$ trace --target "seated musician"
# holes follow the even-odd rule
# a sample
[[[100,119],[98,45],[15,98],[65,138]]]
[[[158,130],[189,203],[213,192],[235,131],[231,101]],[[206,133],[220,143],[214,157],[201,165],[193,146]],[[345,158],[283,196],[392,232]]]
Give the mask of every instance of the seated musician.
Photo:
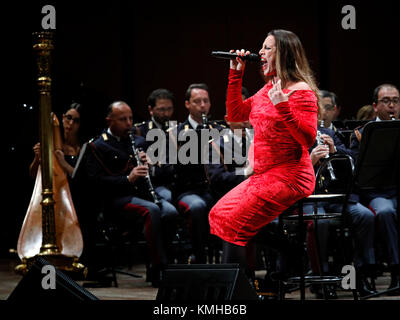
[[[320,121],[321,119],[320,127],[328,128],[334,131],[334,134],[340,139],[342,143],[348,146],[347,141],[350,139],[346,139],[340,129],[336,127],[333,123],[337,119],[341,109],[340,105],[339,107],[338,99],[337,95],[333,92],[325,90],[320,90],[321,98],[320,105],[321,103],[320,112]]]
[[[196,83],[189,86],[185,94],[185,106],[188,110],[189,114],[186,120],[178,125],[177,132],[179,138],[178,148],[181,152],[183,146],[187,146],[193,142],[192,135],[197,137],[196,141],[197,155],[195,162],[183,163],[182,159],[178,156],[178,163],[176,166],[177,179],[176,192],[177,196],[176,201],[179,209],[183,214],[187,222],[192,248],[192,254],[190,258],[190,263],[207,263],[207,245],[210,237],[208,215],[211,207],[215,201],[210,188],[210,181],[204,164],[202,160],[203,153],[201,149],[201,129],[220,129],[219,125],[213,121],[208,120],[208,116],[211,106],[208,86],[203,83]],[[193,153],[193,149],[188,152]]]
[[[211,141],[212,148],[215,148],[220,156],[221,160],[219,164],[209,164],[208,167],[212,191],[215,198],[217,200],[245,179],[252,173],[252,169],[247,160],[248,149],[249,149],[252,139],[252,132],[250,123],[248,121],[242,122],[232,122],[226,121],[229,127],[229,130],[224,130],[224,134],[219,141]]]
[[[225,114],[224,120],[228,127],[228,128],[222,125],[221,139],[211,141],[211,148],[214,148],[220,156],[220,162],[217,164],[211,164],[207,165],[210,178],[212,192],[215,200],[219,199],[225,194],[252,174],[252,169],[247,158],[249,148],[252,142],[254,133],[251,125],[249,121],[237,122],[229,122]],[[247,88],[242,87],[242,99],[244,100],[250,97]]]
[[[78,219],[83,238],[84,247],[80,260],[85,266],[89,266],[92,260],[90,256],[95,235],[92,227],[93,221],[87,213],[87,204],[86,176],[84,170],[76,170],[78,158],[84,155],[85,128],[84,127],[87,123],[85,116],[85,107],[78,103],[74,102],[67,106],[62,116],[62,120],[60,124],[62,144],[61,149],[54,150],[54,154],[61,168],[68,178],[68,183],[73,203]],[[41,152],[40,143],[36,143],[33,148],[34,154],[34,158],[29,168],[29,173],[32,178],[36,177],[37,172],[40,162]]]
[[[135,125],[137,134],[145,138],[149,145],[153,142],[146,139],[146,136],[151,130],[158,129],[162,130],[165,138],[165,149],[163,155],[165,155],[165,160],[162,155],[157,154],[158,158],[163,160],[159,161],[153,166],[151,171],[152,181],[156,191],[160,197],[170,202],[173,202],[173,190],[175,182],[175,170],[174,165],[169,162],[169,151],[170,143],[176,144],[171,130],[170,125],[173,125],[171,120],[174,110],[174,95],[167,89],[160,88],[151,92],[147,100],[148,104],[148,109],[151,119],[139,124]]]
[[[160,278],[160,273],[165,267],[167,260],[163,239],[163,220],[173,219],[178,213],[174,206],[164,199],[160,199],[160,205],[155,204],[157,199],[152,196],[145,179],[149,172],[149,160],[145,152],[139,152],[141,164],[137,163],[133,149],[146,149],[146,142],[144,138],[133,134],[133,142],[130,137],[133,125],[131,107],[124,102],[118,101],[111,104],[108,108],[106,119],[108,127],[99,138],[90,144],[91,152],[88,152],[87,167],[88,176],[99,193],[98,198],[102,200],[107,208],[108,218],[122,226],[131,227],[139,220],[143,223],[145,236],[148,246],[151,265],[147,280],[152,282],[152,286],[158,286]]]
[[[357,205],[359,210],[355,213],[350,210],[350,214],[356,229],[355,233],[356,237],[355,246],[359,248],[355,263],[359,270],[357,277],[364,272],[368,272],[374,274],[376,268],[375,245],[377,236],[382,238],[384,246],[387,252],[387,259],[391,276],[389,289],[400,286],[399,265],[399,242],[397,214],[397,191],[399,190],[384,188],[365,191],[360,191],[351,196],[358,201]],[[399,115],[400,101],[398,88],[392,84],[383,84],[374,89],[372,104],[376,114],[375,121],[399,119]],[[363,127],[355,129],[351,139],[351,149],[353,158],[356,160],[359,153],[359,147],[363,132]],[[395,291],[390,294],[400,294],[400,291]],[[373,293],[376,290],[369,290]],[[365,294],[371,293],[366,291]]]
[[[310,264],[313,274],[317,275],[321,273],[327,275],[330,273],[328,261],[328,243],[332,221],[329,219],[320,219],[318,222],[318,232],[315,236],[315,225],[313,221],[308,222],[307,247],[308,255],[310,260]],[[346,148],[334,130],[328,127],[321,126],[326,118],[323,119],[324,111],[321,111],[316,142],[309,150],[311,159],[315,172],[319,169],[322,161],[330,155],[340,154],[351,155],[350,150]],[[337,166],[333,167],[332,162],[330,167],[324,171],[319,181],[316,181],[316,193],[322,193],[331,192],[326,189],[328,185],[327,183],[321,184],[321,181],[331,181],[331,179],[336,179],[337,175],[343,176],[338,170],[344,169]],[[332,204],[320,201],[317,205],[317,214],[323,214],[331,212],[340,212],[340,208]],[[329,299],[337,299],[336,291],[334,286],[327,286],[326,290]],[[317,298],[323,298],[322,286],[314,285],[311,289],[315,294]],[[306,204],[303,209],[305,214],[311,214],[314,208],[312,204]],[[315,237],[318,237],[319,248],[319,252],[316,251]],[[320,260],[318,259],[319,254]]]

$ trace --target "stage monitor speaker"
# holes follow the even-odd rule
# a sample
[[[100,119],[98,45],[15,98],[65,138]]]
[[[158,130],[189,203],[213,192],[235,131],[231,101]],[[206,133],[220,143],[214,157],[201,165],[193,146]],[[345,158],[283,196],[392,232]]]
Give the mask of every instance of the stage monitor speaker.
[[[10,295],[7,300],[12,301],[30,300],[33,301],[58,301],[73,300],[78,301],[99,300],[98,298],[72,280],[71,278],[53,266],[55,271],[55,280],[53,288],[49,287],[43,285],[43,280],[47,273],[42,273],[43,268],[48,265],[52,266],[47,260],[38,255],[27,273],[18,284]]]
[[[162,277],[156,299],[158,301],[182,302],[193,301],[219,301],[242,300],[258,300],[257,293],[251,285],[248,278],[240,268],[238,264],[203,264],[183,265],[177,264],[168,266],[163,272]]]

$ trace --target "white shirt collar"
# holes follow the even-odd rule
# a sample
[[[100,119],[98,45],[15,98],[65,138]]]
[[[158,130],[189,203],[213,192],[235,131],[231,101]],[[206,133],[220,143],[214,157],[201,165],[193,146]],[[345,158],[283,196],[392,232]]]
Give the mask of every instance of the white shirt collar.
[[[108,128],[107,131],[108,134],[112,136],[119,142],[121,138],[120,137],[115,135],[111,132],[110,128]]]
[[[188,121],[193,128],[196,129],[199,124],[200,126],[200,123],[199,123],[192,118],[190,114],[189,113],[188,120]]]
[[[158,127],[156,128],[162,129],[162,124],[158,123],[154,118],[152,115],[151,119],[156,126]]]

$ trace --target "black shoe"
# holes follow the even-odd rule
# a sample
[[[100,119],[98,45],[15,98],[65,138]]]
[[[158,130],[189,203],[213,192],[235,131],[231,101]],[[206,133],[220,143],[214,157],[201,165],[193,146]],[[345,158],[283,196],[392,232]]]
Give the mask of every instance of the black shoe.
[[[356,289],[360,297],[365,297],[377,293],[376,289],[372,285],[368,280],[368,276],[372,278],[374,274],[373,272],[374,268],[374,265],[364,265],[366,266],[357,267],[356,270]]]
[[[86,277],[85,281],[82,286],[86,288],[99,288],[112,287],[113,282],[115,282],[115,286],[118,286],[117,285],[116,281],[112,275],[111,269],[102,269],[100,270],[89,270],[89,271]]]
[[[151,282],[152,286],[152,287],[157,288],[161,285],[160,284],[162,276],[162,272],[163,268],[160,266],[153,266],[149,268],[148,268],[146,272],[146,282]]]
[[[323,299],[323,294],[321,285],[311,285],[310,288],[310,292],[314,294],[316,299]]]
[[[391,273],[391,281],[389,286],[388,289],[389,290],[393,289],[397,287],[398,289],[391,291],[387,293],[388,295],[393,296],[400,295],[400,276],[396,273]]]
[[[356,285],[358,293],[359,293],[360,297],[364,297],[370,295],[375,294],[378,292],[376,290],[371,287],[371,285],[366,277],[362,275],[358,275],[356,276],[357,278]]]
[[[326,299],[333,300],[338,298],[336,292],[336,288],[334,286],[326,285]],[[324,297],[325,299],[325,296]]]
[[[322,285],[312,285],[310,288],[310,292],[315,294],[315,298],[318,299],[326,299],[331,300],[339,298],[337,296],[335,287],[329,285],[325,285],[325,288],[326,296],[325,298],[324,289]]]

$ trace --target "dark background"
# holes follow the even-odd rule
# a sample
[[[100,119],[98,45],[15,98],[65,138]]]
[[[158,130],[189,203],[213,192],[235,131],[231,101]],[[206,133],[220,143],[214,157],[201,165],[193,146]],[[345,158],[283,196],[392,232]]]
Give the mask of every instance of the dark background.
[[[2,72],[3,80],[2,101],[4,154],[2,202],[4,206],[0,228],[0,254],[6,253],[9,248],[15,248],[19,232],[33,191],[33,182],[28,175],[28,167],[33,158],[32,146],[38,141],[38,97],[35,83],[36,63],[32,48],[32,31],[41,31],[42,7],[48,3],[56,7],[56,26],[52,70],[52,109],[59,115],[72,100],[83,103],[90,114],[90,122],[84,123],[89,138],[100,133],[104,126],[105,107],[114,100],[124,100],[133,108],[135,121],[140,122],[148,117],[146,99],[152,90],[163,87],[172,91],[176,98],[174,119],[182,122],[187,115],[184,105],[184,94],[189,84],[196,82],[206,82],[210,88],[212,119],[222,119],[225,113],[224,103],[229,62],[209,56],[212,50],[246,49],[257,53],[270,29],[286,29],[295,32],[301,39],[320,88],[334,91],[340,99],[343,119],[354,117],[358,108],[371,102],[373,88],[385,82],[399,84],[399,40],[398,13],[392,1],[369,2],[363,1],[264,1],[258,4],[253,1],[236,3],[225,1],[202,2],[181,1],[175,2],[115,1],[106,2],[84,1],[37,1],[2,4]],[[253,95],[263,85],[258,65],[248,63],[243,83]],[[342,30],[342,6],[352,4],[356,10],[356,30]]]

